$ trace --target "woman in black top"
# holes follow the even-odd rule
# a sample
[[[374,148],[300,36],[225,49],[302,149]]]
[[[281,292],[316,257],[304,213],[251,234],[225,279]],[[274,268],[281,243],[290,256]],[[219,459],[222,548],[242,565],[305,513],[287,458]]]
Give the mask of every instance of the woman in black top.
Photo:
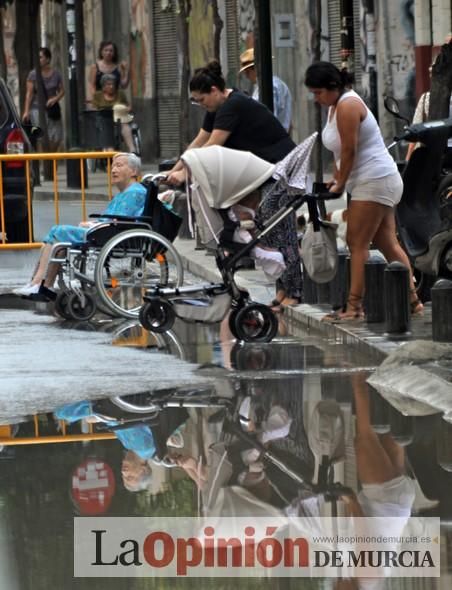
[[[227,88],[219,62],[213,61],[203,67],[196,70],[190,82],[191,100],[207,111],[201,129],[187,148],[198,148],[213,145],[220,145],[233,149],[249,151],[261,158],[274,163],[282,159],[294,148],[295,144],[279,121],[267,107],[236,89]],[[302,279],[295,224],[295,216],[290,216],[277,227],[269,238],[269,245],[280,249],[284,257],[287,269],[277,284],[276,304],[294,304],[300,301]],[[269,216],[282,205],[287,197],[284,192],[273,193],[270,184],[266,183],[262,189],[263,198],[262,207],[265,211],[265,217]],[[168,182],[172,184],[182,184],[186,177],[180,159],[168,174]]]

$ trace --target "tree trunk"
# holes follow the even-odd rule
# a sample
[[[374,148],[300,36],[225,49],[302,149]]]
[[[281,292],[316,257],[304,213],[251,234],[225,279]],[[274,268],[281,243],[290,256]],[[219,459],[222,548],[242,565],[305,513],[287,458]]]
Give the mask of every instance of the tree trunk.
[[[7,69],[5,52],[4,47],[4,34],[3,25],[4,9],[0,7],[0,66],[0,75],[6,82],[7,76]]]
[[[191,10],[191,0],[184,0],[179,2],[179,11],[176,22],[176,27],[179,47],[182,58],[181,80],[180,93],[180,105],[179,126],[180,130],[179,137],[179,151],[183,152],[190,141],[189,112],[189,108],[188,89],[190,77],[189,37],[189,18]]]
[[[33,60],[31,46],[31,30],[36,24],[31,22],[29,8],[30,0],[15,0],[16,28],[14,39],[14,51],[18,67],[19,87],[20,111],[23,112],[26,90],[26,81],[28,74],[33,67]]]
[[[84,1],[79,2],[75,2],[75,16],[76,38],[76,53],[77,57],[76,70],[76,77],[79,82],[77,88],[78,93],[79,123],[79,128],[83,130],[82,111],[85,107],[85,65],[85,44],[84,25],[83,8]],[[82,138],[83,142],[86,138]]]
[[[443,45],[440,53],[437,57],[432,69],[429,112],[429,120],[436,120],[449,117],[449,112],[450,98],[452,90],[452,42]]]
[[[220,50],[221,34],[224,24],[221,18],[219,13],[218,4],[217,0],[211,1],[213,13],[214,33],[214,58],[218,61],[220,61]]]

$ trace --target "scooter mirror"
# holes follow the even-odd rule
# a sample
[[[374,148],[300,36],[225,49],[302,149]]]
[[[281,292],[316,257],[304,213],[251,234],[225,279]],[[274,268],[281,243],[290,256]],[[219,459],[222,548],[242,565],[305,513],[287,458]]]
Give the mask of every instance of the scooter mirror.
[[[410,120],[400,114],[400,110],[398,101],[394,97],[390,96],[386,96],[384,99],[384,106],[387,111],[396,117],[404,121],[409,125],[410,124]]]

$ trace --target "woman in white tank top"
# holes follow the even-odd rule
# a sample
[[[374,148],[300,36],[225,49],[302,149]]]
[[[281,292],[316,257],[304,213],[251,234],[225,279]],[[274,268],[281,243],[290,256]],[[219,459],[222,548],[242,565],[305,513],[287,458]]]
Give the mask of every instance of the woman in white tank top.
[[[401,199],[403,184],[394,161],[386,148],[376,120],[361,98],[350,88],[352,75],[328,62],[316,62],[306,70],[305,84],[318,104],[328,107],[328,119],[322,134],[324,145],[334,153],[334,179],[328,183],[330,190],[341,194],[345,189],[351,194],[347,222],[347,242],[351,256],[349,297],[344,311],[327,315],[324,319],[337,322],[364,319],[364,313],[362,304],[364,292],[364,266],[368,256],[371,242],[382,252],[388,262],[398,261],[410,268],[409,258],[399,244],[396,236],[394,207]],[[410,271],[411,309],[413,314],[423,313],[423,306],[417,297],[412,275]]]

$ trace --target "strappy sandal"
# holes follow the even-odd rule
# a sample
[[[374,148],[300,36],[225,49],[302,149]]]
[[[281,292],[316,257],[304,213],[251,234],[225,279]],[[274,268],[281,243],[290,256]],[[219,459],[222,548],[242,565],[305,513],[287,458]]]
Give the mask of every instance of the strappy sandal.
[[[410,301],[410,307],[411,315],[415,316],[417,315],[422,316],[424,311],[424,306],[420,299],[418,298],[417,294],[416,289],[410,289],[410,294],[415,297],[415,298]]]
[[[333,323],[338,323],[354,321],[360,320],[364,319],[364,314],[362,304],[362,297],[354,294],[350,293],[346,305],[346,311],[335,311],[328,314],[322,317],[322,321]]]

